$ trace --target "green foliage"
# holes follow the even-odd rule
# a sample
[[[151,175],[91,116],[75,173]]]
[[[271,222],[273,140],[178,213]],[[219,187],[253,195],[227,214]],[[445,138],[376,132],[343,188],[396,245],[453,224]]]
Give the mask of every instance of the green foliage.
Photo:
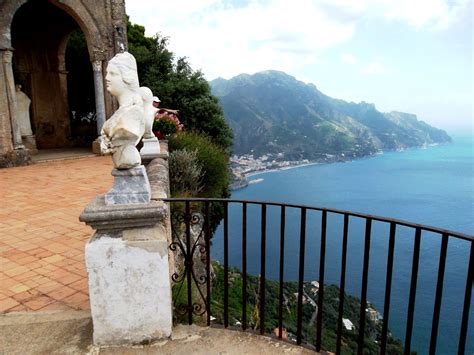
[[[230,176],[228,168],[228,163],[229,157],[222,147],[213,143],[209,137],[197,133],[189,132],[183,132],[169,139],[169,148],[172,153],[183,149],[196,152],[196,162],[202,169],[202,189],[192,197],[207,197],[228,198],[230,195],[229,188]],[[212,236],[224,214],[224,209],[222,204],[218,203],[211,203],[209,207],[210,230]],[[172,175],[174,174],[170,169],[170,174],[172,197],[188,196],[191,192],[178,191],[184,186],[174,185],[173,182],[180,178]],[[199,209],[204,206],[198,204],[191,209]],[[173,208],[183,208],[185,207],[174,204]]]
[[[185,281],[173,284],[172,289],[172,296],[173,304],[182,306],[187,305],[187,291],[188,289],[186,279]],[[188,323],[188,314],[183,309],[178,307],[178,311],[175,307],[173,314],[173,320],[175,324],[184,323]],[[191,291],[192,299],[196,302],[202,307],[205,308],[205,305],[203,301],[198,288],[194,282],[191,285]],[[200,324],[204,325],[206,318],[205,319],[206,314],[205,312],[202,316],[193,314],[192,318],[194,324]]]
[[[322,349],[328,351],[335,351],[337,336],[337,322],[339,302],[339,287],[332,285],[325,285],[324,292],[322,342]],[[343,329],[341,354],[352,354],[357,352],[358,342],[358,322],[360,307],[360,300],[355,297],[345,294],[344,299],[344,312],[343,317],[351,320],[355,327],[354,331]],[[283,316],[283,326],[287,331],[290,337],[295,337],[297,330],[297,302],[298,282],[288,281],[283,284],[284,299]],[[235,325],[237,321],[242,321],[242,275],[238,269],[230,267],[228,290],[229,319],[230,325]],[[265,286],[265,333],[273,333],[273,329],[278,326],[279,282],[266,279]],[[224,283],[224,274],[223,267],[217,263],[212,263],[215,277],[212,281],[211,308],[211,313],[217,323],[223,323]],[[257,318],[251,316],[259,313],[258,297],[260,282],[259,277],[247,275],[247,314],[248,326],[255,329],[259,326]],[[309,302],[305,302],[302,309],[302,333],[303,341],[315,345],[316,337],[316,326],[315,322],[316,308]],[[364,348],[364,354],[378,354],[381,331],[381,322],[373,322],[366,318],[366,328]],[[403,347],[401,342],[389,335],[387,343],[387,353],[393,355],[403,353]],[[312,290],[312,286],[308,281],[303,284],[305,294],[310,296],[316,303],[318,294]]]
[[[203,174],[202,178],[203,188],[199,194],[200,197],[229,197],[228,187],[229,183],[228,160],[228,156],[223,148],[213,143],[209,137],[193,132],[183,132],[174,137],[170,138],[169,143],[169,148],[171,152],[182,149],[186,149],[190,151],[196,151],[197,159],[197,163],[203,168]]]
[[[203,189],[202,179],[203,173],[202,165],[199,164],[197,157],[197,150],[190,151],[186,149],[181,149],[171,152],[169,158],[169,165],[171,193],[172,196],[183,196],[192,197],[197,196],[199,192]]]
[[[157,33],[153,38],[145,36],[145,27],[128,22],[127,30],[128,34],[129,52],[133,54],[137,61],[139,78],[141,86],[148,86],[161,100],[160,106],[179,110],[180,118],[186,129],[207,134],[214,143],[228,150],[232,143],[232,132],[224,118],[223,112],[217,100],[211,93],[209,85],[201,72],[193,70],[185,58],[175,58],[174,54],[167,49],[168,38]]]

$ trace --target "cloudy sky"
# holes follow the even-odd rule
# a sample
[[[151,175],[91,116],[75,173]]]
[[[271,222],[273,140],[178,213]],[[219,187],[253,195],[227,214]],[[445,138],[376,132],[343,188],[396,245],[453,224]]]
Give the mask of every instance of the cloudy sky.
[[[170,38],[169,48],[179,56],[187,56],[194,69],[201,69],[209,81],[220,76],[227,79],[242,73],[252,74],[259,71],[271,69],[284,71],[300,80],[313,83],[322,91],[331,96],[355,102],[364,101],[375,103],[378,109],[385,111],[395,110],[415,113],[423,120],[453,132],[462,129],[473,129],[473,34],[474,0],[198,0],[154,1],[150,0],[126,0],[126,8],[132,22],[145,26],[147,35],[151,36],[158,32]]]

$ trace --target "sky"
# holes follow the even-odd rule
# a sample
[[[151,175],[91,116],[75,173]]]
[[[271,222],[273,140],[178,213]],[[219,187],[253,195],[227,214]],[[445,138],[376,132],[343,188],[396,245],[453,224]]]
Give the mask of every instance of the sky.
[[[252,74],[264,70],[281,70],[307,83],[314,83],[324,94],[349,101],[374,103],[380,111],[403,111],[417,114],[418,118],[452,133],[469,130],[474,133],[473,100],[474,0],[209,0],[181,0],[167,1],[145,0],[126,0],[126,9],[132,23],[145,26],[147,37],[158,33],[169,38],[169,49],[179,57],[187,57],[193,69],[200,69],[209,81],[219,77],[229,79],[242,73]]]

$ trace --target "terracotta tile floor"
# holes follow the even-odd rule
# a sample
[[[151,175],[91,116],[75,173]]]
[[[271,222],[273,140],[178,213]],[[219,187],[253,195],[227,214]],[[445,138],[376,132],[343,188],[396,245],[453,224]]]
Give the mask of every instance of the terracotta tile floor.
[[[0,169],[0,312],[89,309],[88,291],[86,273],[84,263],[84,245],[92,233],[92,229],[78,220],[79,215],[92,198],[107,191],[111,187],[113,179],[111,173],[112,166],[110,157],[89,157],[77,159],[47,162],[24,167]]]

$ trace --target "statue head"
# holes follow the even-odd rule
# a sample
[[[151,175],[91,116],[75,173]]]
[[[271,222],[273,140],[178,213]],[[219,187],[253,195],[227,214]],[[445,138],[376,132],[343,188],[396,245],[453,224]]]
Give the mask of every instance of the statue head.
[[[153,100],[153,94],[151,90],[147,87],[140,87],[140,93],[142,97],[145,107],[148,106],[152,106]]]
[[[124,52],[116,55],[110,60],[107,66],[106,82],[108,91],[115,96],[119,96],[129,91],[136,92],[139,88],[139,84],[136,60],[130,53]]]

